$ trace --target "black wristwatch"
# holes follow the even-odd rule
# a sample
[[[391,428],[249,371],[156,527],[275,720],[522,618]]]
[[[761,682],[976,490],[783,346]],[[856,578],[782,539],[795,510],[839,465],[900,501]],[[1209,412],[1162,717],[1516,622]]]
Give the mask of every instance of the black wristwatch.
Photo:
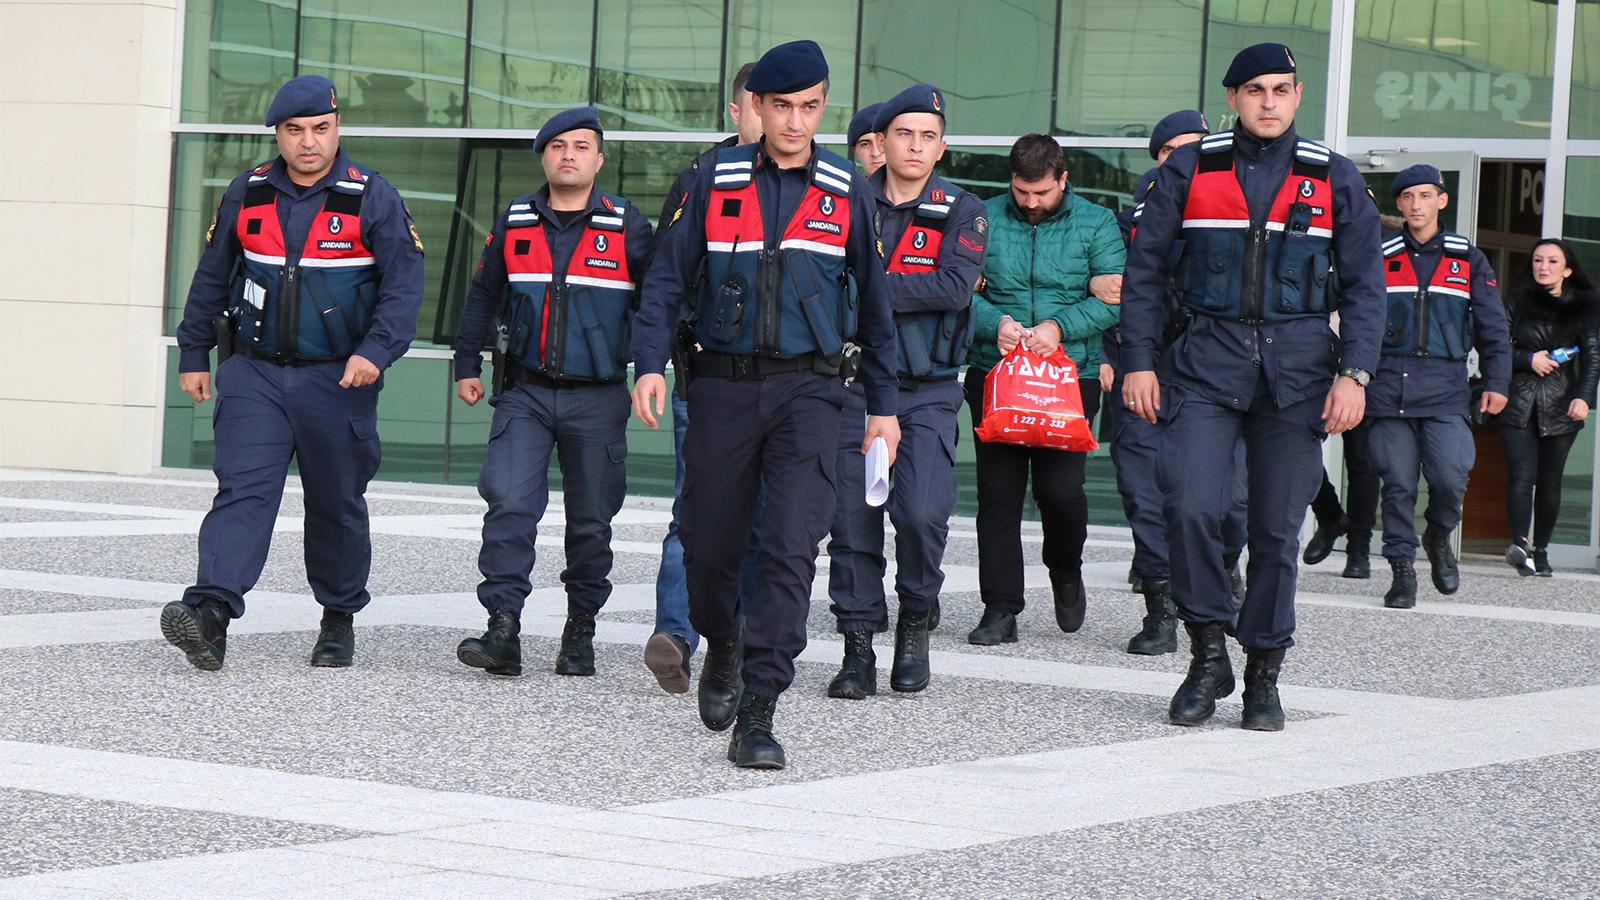
[[[1370,372],[1358,368],[1350,367],[1343,367],[1338,370],[1337,375],[1351,378],[1363,389],[1367,388],[1370,383],[1372,376]]]

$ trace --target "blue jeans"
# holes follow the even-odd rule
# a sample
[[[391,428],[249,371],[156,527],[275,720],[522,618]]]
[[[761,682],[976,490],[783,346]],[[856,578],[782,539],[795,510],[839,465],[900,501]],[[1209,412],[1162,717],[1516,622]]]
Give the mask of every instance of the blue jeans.
[[[683,449],[689,423],[687,402],[673,393],[672,402],[675,460],[674,498],[671,521],[662,545],[662,558],[656,582],[656,616],[655,631],[677,635],[686,642],[692,655],[699,644],[699,636],[689,622],[687,582],[682,545],[679,536],[681,500],[685,471]],[[741,602],[753,596],[759,577],[758,545],[764,516],[765,494],[763,490],[758,493],[754,525],[746,557],[741,567],[739,593]]]

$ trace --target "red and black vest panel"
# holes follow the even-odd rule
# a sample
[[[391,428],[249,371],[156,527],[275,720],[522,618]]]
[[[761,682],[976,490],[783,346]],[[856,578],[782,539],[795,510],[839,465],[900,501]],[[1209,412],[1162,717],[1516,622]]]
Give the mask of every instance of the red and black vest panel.
[[[592,382],[621,382],[628,364],[631,321],[638,290],[628,264],[624,219],[626,200],[601,193],[599,207],[589,212],[583,231],[563,272],[555,271],[545,223],[529,195],[512,202],[508,209],[503,256],[507,272],[506,319],[510,355],[526,368],[557,379]]]
[[[941,379],[955,375],[966,359],[972,324],[970,305],[964,309],[894,314],[898,337],[898,370],[900,374],[919,379]],[[911,220],[885,261],[888,273],[911,276],[932,274],[938,271],[940,253],[953,208],[963,191],[934,174]]]
[[[1180,262],[1176,279],[1183,305],[1202,315],[1254,323],[1271,323],[1306,317],[1326,316],[1336,305],[1332,268],[1333,194],[1329,175],[1330,151],[1316,143],[1298,139],[1291,167],[1261,228],[1252,226],[1247,201],[1237,177],[1232,131],[1210,135],[1202,140],[1183,213]]]
[[[255,353],[274,358],[309,360],[337,360],[349,357],[367,333],[377,303],[378,271],[375,258],[362,239],[361,206],[371,171],[353,164],[327,189],[323,205],[310,226],[298,260],[289,261],[278,209],[279,191],[266,180],[275,160],[248,172],[246,191],[236,222],[236,233],[243,251],[239,274],[232,288],[232,315],[236,337]]]
[[[1403,235],[1397,235],[1383,244],[1384,270],[1388,302],[1385,334],[1382,345],[1382,355],[1465,360],[1472,346],[1471,288],[1472,284],[1471,244],[1462,236],[1446,231],[1442,236],[1443,252],[1426,286],[1420,283]]]
[[[722,148],[716,155],[705,226],[707,272],[698,302],[696,329],[698,341],[705,350],[726,354],[793,357],[815,352],[831,360],[842,358],[843,344],[855,336],[857,314],[854,296],[847,286],[845,256],[851,225],[849,204],[852,170],[849,163],[834,153],[818,147],[811,162],[807,190],[788,223],[766,223],[763,218],[754,173],[758,144]]]

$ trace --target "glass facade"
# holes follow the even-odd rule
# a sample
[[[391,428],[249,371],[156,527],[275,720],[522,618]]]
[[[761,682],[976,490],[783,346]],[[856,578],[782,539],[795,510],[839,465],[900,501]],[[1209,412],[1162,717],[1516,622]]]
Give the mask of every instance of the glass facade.
[[[388,373],[380,409],[386,478],[471,483],[482,458],[489,412],[454,400],[448,351],[483,237],[503,206],[545,180],[526,140],[550,112],[585,102],[598,106],[609,132],[599,184],[654,216],[674,175],[726,131],[727,83],[737,68],[777,42],[816,39],[831,61],[831,91],[822,131],[840,135],[854,110],[922,79],[941,85],[950,99],[949,151],[940,171],[984,198],[1006,191],[1008,143],[1022,132],[1049,132],[1066,143],[1070,178],[1079,194],[1116,210],[1128,205],[1138,177],[1152,165],[1143,144],[1152,122],[1176,108],[1199,107],[1217,130],[1233,123],[1220,79],[1234,53],[1253,42],[1281,41],[1293,48],[1305,93],[1296,123],[1301,134],[1315,139],[1408,139],[1380,146],[1426,146],[1427,138],[1549,138],[1551,129],[1556,3],[1549,0],[1354,0],[1352,57],[1337,68],[1350,74],[1348,109],[1339,135],[1327,135],[1333,0],[1013,0],[999,5],[937,0],[745,0],[591,0],[587,4],[549,0],[189,0],[184,6],[169,259],[168,334],[177,322],[210,215],[231,177],[276,154],[271,134],[257,129],[278,84],[297,73],[323,73],[339,84],[347,153],[383,173],[401,190],[427,246],[426,293],[413,352]],[[1569,132],[1573,139],[1600,139],[1600,6],[1582,1],[1577,8]],[[1564,224],[1592,269],[1600,269],[1600,159],[1574,157],[1567,166]],[[208,466],[211,449],[209,409],[197,411],[175,387],[168,392],[162,462],[169,465]],[[659,494],[671,491],[671,434],[630,425],[630,491]],[[1569,470],[1569,502],[1581,501],[1562,540],[1587,540],[1592,464],[1592,440],[1585,434]],[[1090,464],[1091,510],[1100,524],[1123,521],[1103,450]],[[970,441],[959,451],[964,513],[973,511]],[[1389,175],[1373,173],[1370,184],[1385,201]]]

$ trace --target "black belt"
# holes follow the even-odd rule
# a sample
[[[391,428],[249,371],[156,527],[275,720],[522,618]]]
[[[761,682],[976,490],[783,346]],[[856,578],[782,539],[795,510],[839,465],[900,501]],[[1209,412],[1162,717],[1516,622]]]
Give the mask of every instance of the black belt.
[[[263,354],[243,344],[235,344],[234,352],[268,364],[283,367],[300,367],[330,363],[344,362],[349,358],[328,358],[308,359],[293,357],[274,356]]]
[[[509,358],[506,362],[507,370],[506,387],[520,382],[552,389],[559,389],[590,386],[602,383],[597,381],[554,378],[543,372],[529,368]]]
[[[953,376],[923,376],[902,375],[898,376],[900,390],[915,390],[923,386],[955,380]]]
[[[712,377],[736,380],[762,379],[775,375],[802,372],[809,372],[828,375],[838,375],[838,365],[831,365],[826,358],[814,353],[803,354],[798,356],[777,358],[760,356],[724,354],[702,350],[691,357],[692,374],[696,377]]]

